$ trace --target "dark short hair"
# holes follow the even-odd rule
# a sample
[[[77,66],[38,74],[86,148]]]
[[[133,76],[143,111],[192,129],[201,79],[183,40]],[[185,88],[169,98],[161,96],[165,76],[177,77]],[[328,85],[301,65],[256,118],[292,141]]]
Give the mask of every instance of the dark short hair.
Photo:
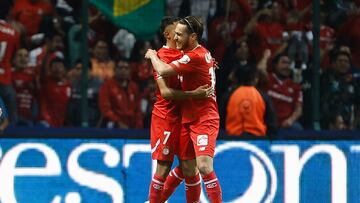
[[[179,23],[187,26],[187,29],[190,34],[195,32],[200,40],[203,33],[204,27],[202,22],[197,17],[193,16],[187,16],[179,21]]]
[[[277,65],[282,57],[290,57],[285,53],[281,53],[277,55],[273,58],[272,62],[273,66]]]
[[[241,65],[240,63],[236,63],[238,64],[234,67],[235,69],[235,70],[234,74],[237,80],[237,83],[240,85],[252,85],[252,83],[255,79],[257,77],[258,71],[256,66],[252,64]]]
[[[164,16],[161,21],[160,28],[161,33],[163,33],[165,30],[167,26],[171,25],[176,22],[180,20],[180,18],[176,17],[168,16]]]
[[[352,59],[351,55],[347,52],[338,50],[339,51],[335,51],[333,55],[333,57],[330,57],[330,61],[331,63],[335,63],[339,56],[343,55],[346,56],[349,60],[350,64],[352,63]]]

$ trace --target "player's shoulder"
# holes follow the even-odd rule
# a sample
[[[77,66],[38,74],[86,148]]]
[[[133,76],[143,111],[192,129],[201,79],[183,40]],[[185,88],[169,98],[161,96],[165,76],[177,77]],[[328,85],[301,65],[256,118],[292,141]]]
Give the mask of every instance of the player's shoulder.
[[[179,54],[182,52],[176,49],[171,48],[167,46],[164,46],[162,47],[158,50],[158,53],[171,54]]]
[[[169,63],[182,57],[182,55],[183,55],[181,51],[171,48],[164,46],[160,49],[159,49],[157,53],[159,58],[164,61],[164,62]]]
[[[211,53],[204,47],[200,45],[198,46],[192,50],[186,53],[189,57],[189,58],[194,59],[208,63],[208,64],[213,62],[214,61],[212,55],[211,57]]]

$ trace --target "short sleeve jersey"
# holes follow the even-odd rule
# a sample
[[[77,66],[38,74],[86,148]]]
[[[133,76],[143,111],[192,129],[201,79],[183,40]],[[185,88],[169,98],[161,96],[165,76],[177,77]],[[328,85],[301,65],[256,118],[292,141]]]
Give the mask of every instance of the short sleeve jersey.
[[[162,97],[160,93],[159,88],[157,88],[156,93],[155,91],[157,101],[156,99],[152,113],[157,116],[162,118],[165,119],[172,121],[179,119],[180,115],[180,107],[178,102],[170,100],[167,100]],[[158,57],[164,62],[168,64],[169,63],[182,57],[183,53],[178,50],[170,48],[166,46],[163,46],[162,48],[158,50]],[[178,76],[173,76],[165,78],[165,79],[167,83],[168,87],[175,89],[181,89],[180,81]],[[159,76],[155,70],[153,70],[153,75],[155,80],[156,80],[160,77]]]
[[[0,83],[5,84],[10,84],[11,82],[11,61],[14,54],[16,50],[19,46],[20,40],[18,32],[9,25],[9,24],[2,20],[0,20]]]
[[[178,74],[182,76],[181,82],[182,90],[186,91],[190,91],[195,89],[203,85],[207,85],[215,87],[216,78],[215,77],[214,65],[214,61],[209,51],[203,47],[199,45],[191,51],[185,52],[183,56],[179,59],[172,62],[170,64]],[[182,109],[182,123],[188,123],[197,120],[201,122],[206,120],[219,119],[219,117],[215,94],[210,97],[206,99],[189,99],[183,102]]]

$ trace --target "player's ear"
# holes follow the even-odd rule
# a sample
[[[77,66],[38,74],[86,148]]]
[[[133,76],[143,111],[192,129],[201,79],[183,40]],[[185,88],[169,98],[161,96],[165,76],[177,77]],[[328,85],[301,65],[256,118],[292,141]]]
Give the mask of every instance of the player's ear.
[[[163,33],[163,34],[165,38],[165,39],[169,39],[170,38],[170,34],[166,29]]]
[[[191,33],[190,36],[191,39],[195,41],[195,40],[199,39],[198,38],[196,33]]]

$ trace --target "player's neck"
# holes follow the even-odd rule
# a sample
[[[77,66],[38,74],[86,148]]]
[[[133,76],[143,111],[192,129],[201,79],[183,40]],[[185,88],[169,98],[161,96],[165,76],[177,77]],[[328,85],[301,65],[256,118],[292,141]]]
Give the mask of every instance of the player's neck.
[[[193,50],[199,46],[199,44],[200,43],[196,42],[190,46],[185,50],[183,51],[192,51]]]
[[[166,46],[173,49],[176,49],[176,43],[169,40],[166,41]]]

